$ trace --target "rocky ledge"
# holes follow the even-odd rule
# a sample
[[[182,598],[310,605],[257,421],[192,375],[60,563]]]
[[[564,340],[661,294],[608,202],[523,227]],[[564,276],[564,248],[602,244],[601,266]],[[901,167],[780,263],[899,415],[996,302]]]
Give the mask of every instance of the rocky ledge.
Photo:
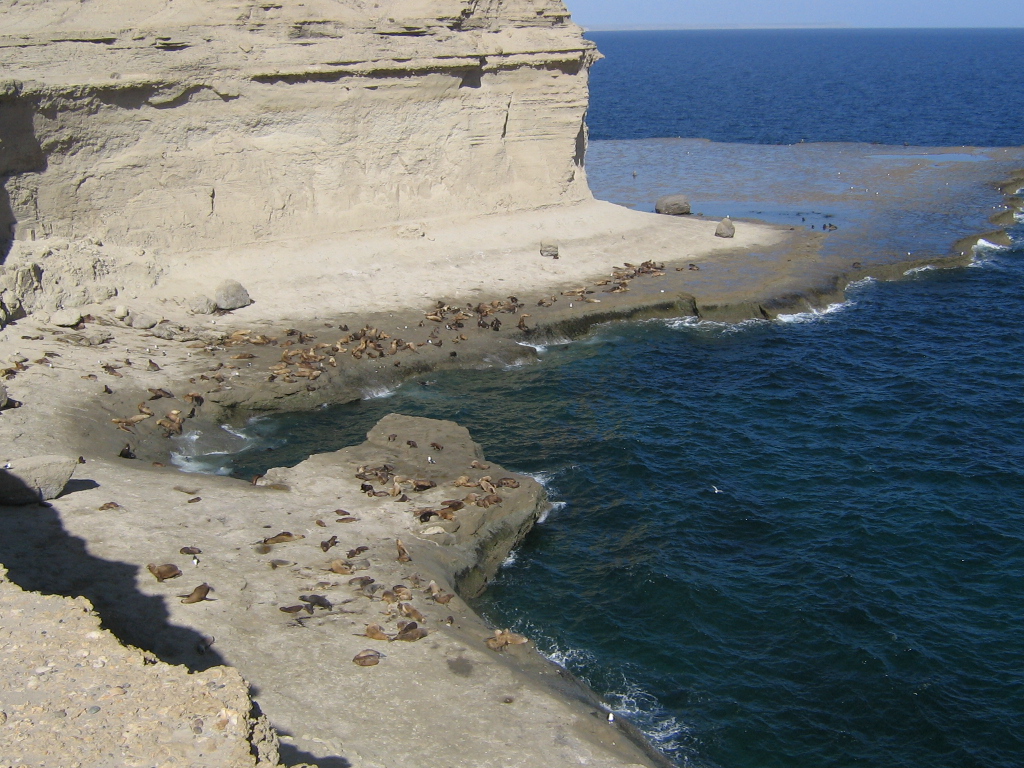
[[[144,654],[104,638],[106,659],[125,657],[139,675],[104,676],[99,696],[134,696],[146,689],[144,658],[181,665],[162,668],[181,679],[167,691],[169,729],[196,736],[229,721],[238,761],[255,727],[244,696],[225,705],[190,705],[193,690],[207,690],[209,681],[249,681],[255,699],[281,737],[280,758],[286,764],[376,766],[449,765],[504,766],[514,753],[517,766],[657,764],[657,759],[624,722],[610,723],[599,699],[533,650],[528,638],[487,626],[462,599],[479,593],[548,503],[537,482],[490,463],[465,429],[453,423],[393,415],[376,424],[363,444],[308,459],[295,467],[270,470],[254,483],[224,477],[187,475],[132,459],[84,460],[63,496],[47,503],[0,508],[0,556],[11,581],[26,589],[78,597],[74,605],[85,616],[89,599],[108,630]],[[51,743],[3,725],[0,737],[26,741],[20,750],[49,750],[66,758],[79,744],[154,756],[166,743],[220,757],[211,742],[158,734],[137,739],[134,713],[111,710],[104,727],[63,732]],[[0,684],[21,686],[34,675],[56,691],[79,688],[77,672],[67,670],[81,642],[65,633],[39,648]],[[84,718],[110,707],[90,690],[66,712]],[[18,708],[19,724],[31,714],[50,722],[58,704],[49,701],[38,711]],[[149,711],[132,698],[142,724]]]

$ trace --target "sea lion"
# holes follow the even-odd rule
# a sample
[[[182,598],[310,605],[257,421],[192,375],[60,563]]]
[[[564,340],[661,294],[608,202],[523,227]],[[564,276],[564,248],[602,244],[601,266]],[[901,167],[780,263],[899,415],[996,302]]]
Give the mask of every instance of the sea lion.
[[[214,590],[209,584],[203,583],[195,588],[190,594],[181,596],[181,602],[185,604],[190,604],[208,600],[208,593]]]
[[[399,611],[404,615],[415,621],[420,622],[426,621],[424,615],[409,603],[407,602],[401,602],[398,606]]]
[[[292,542],[293,541],[304,539],[304,535],[298,535],[285,531],[262,540],[263,544],[271,545],[275,544]]]
[[[188,546],[180,548],[180,554],[187,555],[197,555],[202,553],[202,550],[200,548],[192,546]]]
[[[311,594],[307,595],[300,595],[298,599],[312,606],[323,608],[327,610],[333,609],[333,603],[325,596],[317,594]]]
[[[490,468],[490,464],[485,464],[477,460],[472,461],[470,466],[475,469],[486,470]]]
[[[384,655],[377,651],[370,649],[366,649],[356,654],[352,662],[360,666],[373,666],[379,664],[380,660]]]
[[[344,560],[336,559],[331,562],[329,570],[340,575],[351,575],[354,571],[350,564],[345,562]]]
[[[399,641],[414,642],[427,636],[429,633],[426,629],[421,627],[414,620],[400,629],[394,640]]]
[[[357,556],[369,550],[369,547],[365,546],[360,546],[347,551],[347,557],[352,558]]]
[[[183,572],[174,564],[167,564],[158,565],[148,563],[147,568],[152,575],[160,582],[181,576]]]
[[[411,562],[412,560],[411,556],[408,550],[400,539],[396,539],[396,545],[398,554],[397,559],[398,562]]]
[[[404,585],[400,584],[392,586],[392,591],[403,601],[407,601],[412,600],[413,596],[411,590]]]
[[[104,511],[112,509],[116,509],[121,508],[121,505],[113,501],[105,503],[98,508],[99,511]]]
[[[391,641],[392,639],[384,630],[384,629],[379,623],[372,623],[367,625],[363,635],[371,639],[386,641]]]
[[[321,542],[320,546],[323,552],[327,552],[333,547],[337,545],[338,541],[337,535],[334,535],[329,539]]]

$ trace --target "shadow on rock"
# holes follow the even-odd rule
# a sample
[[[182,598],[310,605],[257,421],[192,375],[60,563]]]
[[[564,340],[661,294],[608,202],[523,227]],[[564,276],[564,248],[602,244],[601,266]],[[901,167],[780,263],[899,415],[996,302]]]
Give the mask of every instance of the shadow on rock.
[[[59,503],[40,502],[21,506],[0,506],[0,562],[8,569],[8,578],[24,590],[71,597],[83,596],[92,603],[104,626],[122,642],[150,652],[164,662],[183,665],[195,672],[223,664],[223,659],[212,649],[204,636],[192,629],[171,624],[162,598],[141,593],[136,586],[138,566],[99,558],[90,554],[85,541],[68,533],[64,528],[59,513]],[[79,489],[91,481],[77,481]]]
[[[281,743],[279,747],[280,763],[285,766],[309,766],[319,768],[351,768],[352,764],[347,758],[334,756],[328,757],[317,757],[310,753],[302,750],[291,744]]]

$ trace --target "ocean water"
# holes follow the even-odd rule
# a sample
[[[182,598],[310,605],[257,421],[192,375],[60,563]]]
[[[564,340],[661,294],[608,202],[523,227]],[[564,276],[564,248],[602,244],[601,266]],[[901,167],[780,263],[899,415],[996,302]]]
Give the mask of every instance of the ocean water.
[[[661,137],[703,138],[716,141],[773,144],[807,142],[852,142],[941,146],[1018,146],[1024,144],[1024,126],[1020,104],[1024,80],[1024,29],[930,30],[847,30],[795,30],[596,32],[589,34],[607,58],[593,67],[591,109],[588,121],[593,139],[637,139]]]
[[[181,443],[182,461],[194,469],[250,474],[360,441],[369,427],[389,411],[456,420],[470,428],[490,458],[544,481],[555,504],[475,606],[495,624],[523,631],[547,654],[605,694],[617,712],[628,715],[678,764],[716,768],[937,768],[1016,768],[1024,763],[1024,251],[1024,226],[1016,226],[1014,247],[982,247],[968,269],[918,269],[899,282],[857,284],[841,306],[767,322],[721,325],[682,319],[603,325],[585,339],[546,348],[533,366],[441,374],[358,403],[254,420],[245,427]],[[639,32],[594,34],[608,58],[594,71],[593,135],[588,172],[597,195],[643,209],[661,192],[685,188],[708,214],[729,212],[808,226],[839,222],[827,259],[890,258],[906,250],[941,256],[957,238],[980,230],[999,202],[990,182],[1021,161],[1020,149],[941,152],[915,146],[1024,144],[1024,87],[1020,87],[1021,32],[904,32],[867,33],[661,33],[656,44]],[[660,101],[635,109],[650,98],[627,86],[646,58],[693,55],[703,49],[687,72],[714,79],[713,54],[755,79],[743,121],[709,97],[692,104],[683,80],[662,83]],[[791,109],[792,78],[826,77],[833,92],[860,92],[837,116],[829,109]],[[942,106],[926,109],[893,82],[909,76]],[[978,78],[978,61],[1001,64]],[[800,140],[845,142],[784,146]]]

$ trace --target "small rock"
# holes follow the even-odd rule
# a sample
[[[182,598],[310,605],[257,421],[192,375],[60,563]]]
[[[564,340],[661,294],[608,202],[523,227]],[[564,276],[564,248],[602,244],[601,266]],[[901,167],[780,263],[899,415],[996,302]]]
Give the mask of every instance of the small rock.
[[[19,353],[13,353],[7,357],[8,362],[15,364],[24,363],[28,361],[27,357]]]
[[[60,494],[71,477],[78,463],[77,458],[51,455],[12,460],[10,469],[0,469],[0,503],[14,505],[28,504],[55,498]]]
[[[2,384],[0,384],[0,410],[6,407],[8,403],[9,399],[7,393],[6,387]]]
[[[61,327],[72,327],[78,325],[82,319],[82,313],[73,309],[64,309],[54,312],[50,317],[49,323]]]
[[[115,318],[123,320],[128,317],[129,313],[129,309],[123,305],[119,305],[115,307],[114,314]]]
[[[559,248],[556,244],[542,243],[540,247],[540,255],[548,258],[559,259]]]
[[[733,223],[729,217],[727,217],[720,221],[716,229],[715,236],[725,238],[732,238],[735,233],[735,228]]]
[[[188,310],[194,314],[213,314],[217,309],[217,303],[205,295],[198,295],[188,300]]]
[[[140,329],[150,329],[157,325],[158,319],[150,315],[143,313],[131,313],[128,317],[127,322],[130,327]]]
[[[691,205],[689,199],[684,195],[680,194],[664,195],[655,202],[655,211],[659,214],[679,216],[680,215],[686,215],[691,213]]]
[[[239,282],[232,280],[226,280],[219,285],[215,292],[215,301],[217,306],[223,310],[231,310],[247,306],[253,302],[246,290]]]

